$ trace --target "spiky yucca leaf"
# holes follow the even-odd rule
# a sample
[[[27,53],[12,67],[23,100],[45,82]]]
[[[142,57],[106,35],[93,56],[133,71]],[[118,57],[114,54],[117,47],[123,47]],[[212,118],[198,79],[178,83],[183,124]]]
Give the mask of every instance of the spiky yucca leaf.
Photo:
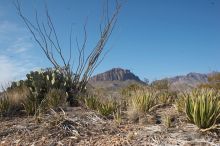
[[[215,91],[210,89],[197,89],[197,90],[190,92],[192,93],[186,94],[186,98],[185,107],[186,114],[189,120],[190,121],[195,124],[201,129],[205,129],[214,127],[216,125],[216,121],[220,118],[220,103],[219,96],[218,92]]]
[[[100,103],[97,109],[100,114],[104,116],[108,116],[112,114],[116,111],[117,107],[117,103],[112,101],[108,101],[105,103]]]
[[[91,97],[86,97],[84,100],[86,106],[91,109],[96,110],[100,104],[99,99],[95,96],[89,96]]]
[[[150,108],[152,108],[156,103],[156,101],[157,93],[156,93],[152,91],[143,91],[145,92],[140,92],[134,93],[136,94],[132,96],[134,97],[132,97],[130,105],[132,109],[140,112],[148,112]]]

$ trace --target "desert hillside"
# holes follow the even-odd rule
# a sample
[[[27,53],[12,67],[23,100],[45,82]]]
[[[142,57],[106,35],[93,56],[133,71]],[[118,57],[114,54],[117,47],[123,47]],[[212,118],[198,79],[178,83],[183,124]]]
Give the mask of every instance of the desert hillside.
[[[0,146],[220,146],[220,42],[220,0],[102,0],[0,0]]]

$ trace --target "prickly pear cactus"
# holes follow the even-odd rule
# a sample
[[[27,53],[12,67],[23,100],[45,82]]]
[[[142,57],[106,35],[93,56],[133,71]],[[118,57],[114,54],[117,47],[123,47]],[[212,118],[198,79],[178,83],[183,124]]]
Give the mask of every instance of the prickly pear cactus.
[[[26,84],[29,88],[32,93],[33,96],[34,94],[37,98],[39,103],[40,102],[44,99],[44,98],[46,94],[51,89],[62,89],[65,91],[66,91],[67,85],[66,80],[64,75],[58,71],[57,70],[47,69],[48,70],[34,71],[33,73],[33,71],[26,75],[27,77]]]

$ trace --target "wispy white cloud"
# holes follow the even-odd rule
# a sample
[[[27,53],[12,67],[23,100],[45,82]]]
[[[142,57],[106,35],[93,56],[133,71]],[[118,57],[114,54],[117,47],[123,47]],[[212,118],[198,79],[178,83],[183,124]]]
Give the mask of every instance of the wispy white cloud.
[[[32,51],[33,47],[32,43],[29,38],[30,38],[30,36],[28,32],[22,27],[17,24],[7,21],[4,21],[0,22],[0,84],[4,85],[9,83],[8,82],[21,79],[25,77],[25,74],[34,68],[36,68],[36,61],[33,56]]]
[[[5,49],[9,52],[17,54],[18,53],[24,53],[28,51],[29,49],[33,47],[33,46],[29,41],[28,43],[27,38],[23,37],[20,37],[16,38],[13,44],[9,45],[7,49]]]
[[[24,77],[25,73],[27,73],[32,65],[33,64],[28,63],[26,60],[20,61],[17,60],[5,55],[0,55],[0,69],[1,73],[0,78],[0,83],[3,84],[7,83],[11,81],[20,79]]]
[[[11,63],[7,56],[1,55],[0,58],[0,69],[1,73],[0,78],[0,83],[4,84],[8,82],[8,81],[12,79],[11,75],[13,72],[14,67],[12,66],[14,66],[12,62]]]

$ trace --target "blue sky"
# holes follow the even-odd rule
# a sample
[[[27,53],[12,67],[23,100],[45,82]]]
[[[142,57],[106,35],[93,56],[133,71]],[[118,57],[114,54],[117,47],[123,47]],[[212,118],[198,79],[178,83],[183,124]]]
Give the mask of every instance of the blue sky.
[[[129,69],[136,74],[142,79],[147,78],[151,80],[194,72],[206,73],[220,70],[220,0],[127,0],[124,4],[119,16],[117,25],[105,49],[112,48],[105,59],[95,72],[95,74],[105,71],[114,67],[120,67]],[[20,79],[30,70],[52,66],[37,45],[21,20],[18,16],[11,0],[0,0],[0,84],[5,83],[11,80]],[[55,0],[46,0],[49,10],[57,31],[63,49],[67,55],[68,47],[68,40],[71,24],[73,24],[73,32],[75,37],[82,41],[83,25],[88,17],[87,29],[88,35],[88,40],[87,49],[90,50],[96,43],[99,33],[99,26],[102,10],[103,0],[67,0],[63,1]],[[44,0],[21,0],[22,7],[24,14],[32,20],[34,14],[34,10],[37,9],[41,18],[44,18]],[[110,10],[114,5],[113,0],[109,0]]]

